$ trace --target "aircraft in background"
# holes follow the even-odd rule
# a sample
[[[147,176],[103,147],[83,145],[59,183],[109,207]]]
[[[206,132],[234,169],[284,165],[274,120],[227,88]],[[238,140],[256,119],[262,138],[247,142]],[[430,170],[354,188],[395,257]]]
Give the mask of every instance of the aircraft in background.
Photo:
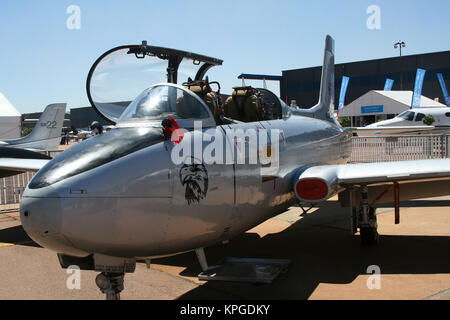
[[[76,138],[80,140],[84,140],[92,136],[92,132],[89,130],[80,129],[79,131],[78,129],[77,135],[75,135]]]
[[[60,103],[58,104],[52,104],[47,106],[39,119],[32,132],[26,136],[21,138],[8,140],[0,141],[0,147],[7,147],[43,151],[52,151],[57,150],[61,140],[62,127],[64,120],[66,108],[66,103]]]
[[[334,117],[334,40],[328,35],[326,39],[319,103],[309,110],[309,116],[293,114],[284,102],[268,90],[264,91],[264,100],[270,100],[274,118],[245,122],[237,99],[229,99],[230,107],[236,108],[239,119],[216,118],[209,105],[197,93],[207,71],[213,66],[223,64],[221,60],[178,50],[143,45],[123,46],[109,51],[97,60],[88,76],[88,96],[94,108],[117,127],[77,144],[44,165],[34,177],[23,194],[20,211],[21,222],[26,232],[35,242],[57,253],[62,268],[77,264],[81,269],[99,271],[96,282],[108,299],[119,299],[125,273],[135,272],[136,260],[145,260],[195,251],[204,272],[216,273],[207,264],[203,248],[232,238],[283,212],[296,203],[316,204],[339,194],[343,205],[350,207],[353,235],[359,230],[363,244],[374,244],[378,242],[377,222],[374,201],[385,188],[386,199],[395,201],[396,213],[401,200],[450,194],[450,159],[361,164],[347,164],[351,154],[351,130],[343,129]],[[172,156],[183,143],[205,152],[211,143],[203,138],[210,137],[209,129],[224,133],[228,130],[255,130],[259,132],[280,132],[267,138],[267,144],[258,147],[258,152],[268,156],[279,151],[279,159],[270,157],[270,164],[251,164],[246,153],[244,164],[233,158],[232,163],[208,162],[187,155],[180,164],[174,162]],[[95,98],[104,95],[93,91],[107,88],[108,79],[112,74],[102,65],[102,61],[120,71],[118,76],[126,82],[125,88],[132,88],[125,78],[127,66],[131,66],[134,80],[140,75],[149,76],[145,66],[161,65],[161,74],[167,75],[166,82],[152,85],[135,98],[120,96],[118,88],[111,87],[112,101],[134,100],[127,107]],[[221,142],[223,154],[241,149],[247,150],[247,139],[238,140],[222,134],[217,142]],[[176,84],[185,74],[178,70],[182,66],[196,67],[195,85],[183,86]],[[186,129],[182,135],[172,136],[179,128]],[[195,122],[202,122],[203,130],[195,129]],[[121,58],[126,62],[122,65],[110,60]],[[144,72],[140,73],[133,63],[141,64]],[[27,160],[16,161],[16,165],[26,166]],[[4,167],[0,158],[0,168]]]
[[[100,130],[101,132],[101,133],[112,130],[114,127],[115,126],[108,125],[106,126],[101,126],[101,130],[97,129],[96,131],[92,126],[90,128],[82,129],[78,130],[77,135],[73,135],[78,139],[81,140],[85,140],[99,133]],[[97,122],[97,123],[99,122],[95,121],[93,122]]]
[[[450,130],[450,108],[446,107],[441,108],[422,108],[412,109],[405,111],[392,119],[381,121],[370,125],[365,128],[382,128],[404,126],[419,127],[424,125],[423,120],[427,115],[432,115],[435,121],[432,125],[434,127],[434,131],[445,131]]]

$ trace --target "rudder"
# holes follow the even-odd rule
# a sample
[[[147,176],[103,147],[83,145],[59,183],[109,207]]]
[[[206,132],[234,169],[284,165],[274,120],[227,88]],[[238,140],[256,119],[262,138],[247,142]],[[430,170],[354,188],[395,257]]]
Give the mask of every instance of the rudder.
[[[335,41],[331,36],[327,35],[325,42],[324,58],[322,70],[320,92],[318,104],[311,108],[310,109],[298,110],[293,111],[294,114],[302,115],[332,122],[339,125],[334,116],[335,104],[334,105],[335,97]]]

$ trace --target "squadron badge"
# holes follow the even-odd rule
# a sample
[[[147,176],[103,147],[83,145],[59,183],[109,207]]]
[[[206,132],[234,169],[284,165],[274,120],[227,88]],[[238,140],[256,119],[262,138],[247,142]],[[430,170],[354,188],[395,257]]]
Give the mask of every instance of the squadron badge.
[[[194,164],[186,164],[181,168],[180,173],[180,180],[181,184],[185,187],[185,198],[189,205],[196,202],[199,203],[201,199],[203,199],[206,197],[208,189],[208,176],[206,168],[203,164]]]

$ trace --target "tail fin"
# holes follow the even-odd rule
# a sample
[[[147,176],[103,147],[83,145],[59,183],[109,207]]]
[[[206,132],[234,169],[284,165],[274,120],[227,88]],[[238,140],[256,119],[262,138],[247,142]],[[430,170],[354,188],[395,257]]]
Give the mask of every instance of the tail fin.
[[[18,139],[5,141],[10,147],[23,148],[46,150],[55,150],[57,149],[61,139],[61,135],[66,109],[66,103],[61,103],[59,104],[52,104],[47,106],[39,119],[32,132],[28,136]]]
[[[334,55],[335,47],[335,41],[331,36],[327,35],[325,43],[324,57],[321,80],[320,95],[318,104],[309,109],[292,111],[295,114],[302,115],[328,121],[338,124],[334,116],[334,112],[335,108],[334,104],[335,96],[335,53]]]

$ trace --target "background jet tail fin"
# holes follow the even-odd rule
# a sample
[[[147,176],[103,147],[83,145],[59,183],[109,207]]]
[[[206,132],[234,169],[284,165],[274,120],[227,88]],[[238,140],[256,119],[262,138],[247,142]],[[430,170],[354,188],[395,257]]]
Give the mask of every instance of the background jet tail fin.
[[[38,121],[33,130],[29,135],[29,141],[43,140],[46,139],[57,138],[55,137],[61,138],[61,133],[65,115],[66,107],[66,103],[61,103],[57,104],[52,104],[47,106]]]
[[[20,139],[6,141],[10,147],[35,149],[46,150],[56,150],[61,139],[61,135],[67,103],[59,103],[57,104],[52,104],[47,106],[30,134]]]
[[[294,114],[298,114],[332,122],[338,124],[338,123],[334,115],[335,107],[334,103],[335,99],[335,41],[331,36],[327,35],[325,42],[324,58],[322,70],[321,82],[319,100],[318,104],[309,109],[295,111]]]

